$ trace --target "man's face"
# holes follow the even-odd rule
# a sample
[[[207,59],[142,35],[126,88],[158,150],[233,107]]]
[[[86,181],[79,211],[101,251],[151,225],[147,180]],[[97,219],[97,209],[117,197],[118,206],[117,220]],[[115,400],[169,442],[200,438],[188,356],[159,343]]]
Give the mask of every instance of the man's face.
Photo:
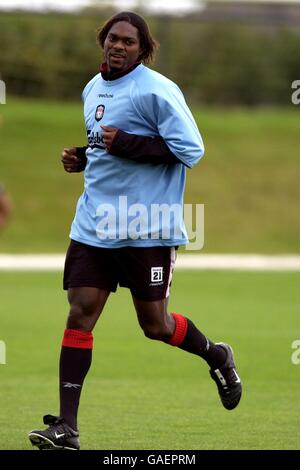
[[[104,55],[108,66],[108,70],[122,72],[138,61],[138,59],[142,52],[140,45],[139,33],[136,27],[125,21],[121,21],[114,24],[109,31],[104,44]]]

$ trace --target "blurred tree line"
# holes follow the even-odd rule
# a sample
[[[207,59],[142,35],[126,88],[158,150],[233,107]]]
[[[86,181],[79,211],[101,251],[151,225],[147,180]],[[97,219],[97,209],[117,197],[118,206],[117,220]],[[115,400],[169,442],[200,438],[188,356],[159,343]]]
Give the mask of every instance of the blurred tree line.
[[[250,105],[275,104],[288,104],[290,100],[292,82],[300,76],[300,34],[298,30],[268,27],[240,25],[235,23],[202,23],[195,17],[172,17],[164,16],[148,18],[152,32],[161,45],[153,68],[168,76],[180,86],[188,97],[196,102],[227,105],[243,104]],[[95,40],[96,31],[110,15],[95,14],[87,12],[76,15],[53,13],[44,14],[22,13],[2,13],[0,15],[0,76],[6,83],[8,93],[18,95],[70,99],[78,99],[82,89],[88,80],[97,73],[102,56],[101,51],[96,45]]]

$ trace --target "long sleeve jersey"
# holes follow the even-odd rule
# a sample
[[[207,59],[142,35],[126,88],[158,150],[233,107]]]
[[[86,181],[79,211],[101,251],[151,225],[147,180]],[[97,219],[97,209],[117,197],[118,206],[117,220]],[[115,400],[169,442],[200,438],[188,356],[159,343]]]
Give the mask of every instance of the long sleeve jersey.
[[[74,220],[71,229],[70,237],[85,244],[107,248],[116,248],[126,246],[146,247],[151,246],[173,246],[186,244],[187,236],[183,218],[183,199],[187,167],[192,168],[204,154],[204,147],[198,128],[179,88],[171,81],[162,75],[140,64],[133,70],[120,78],[110,81],[104,80],[99,73],[87,84],[83,92],[84,113],[88,144],[86,152],[87,161],[84,174],[84,191],[79,199]],[[150,137],[162,137],[170,150],[182,164],[162,164],[140,161],[126,159],[108,153],[103,142],[101,125],[115,127],[127,133]]]

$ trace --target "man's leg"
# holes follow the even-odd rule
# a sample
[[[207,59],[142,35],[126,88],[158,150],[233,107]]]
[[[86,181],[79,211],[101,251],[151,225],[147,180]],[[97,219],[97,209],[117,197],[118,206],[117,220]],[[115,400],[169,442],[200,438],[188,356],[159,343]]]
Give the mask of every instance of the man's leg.
[[[163,341],[173,346],[176,346],[186,351],[197,355],[203,358],[208,363],[210,367],[215,368],[224,363],[226,359],[226,353],[224,349],[207,339],[205,335],[197,329],[193,322],[182,315],[174,313],[167,313],[167,307],[168,299],[164,299],[150,302],[137,299],[133,297],[134,303],[138,318],[139,323],[145,334],[148,338]]]
[[[82,386],[91,364],[92,357],[93,339],[92,331],[104,307],[110,292],[115,292],[118,281],[111,267],[110,250],[97,248],[71,240],[66,256],[63,285],[64,289],[68,291],[68,299],[70,306],[70,310],[63,338],[60,359],[60,416],[44,415],[44,421],[49,427],[45,430],[34,430],[29,433],[29,438],[32,443],[41,449],[79,449],[79,436],[77,430],[77,414]]]
[[[184,350],[190,353],[198,355],[206,361],[210,367],[210,375],[217,385],[219,393],[223,406],[229,410],[234,409],[238,404],[240,400],[242,391],[241,383],[236,371],[232,350],[230,346],[224,343],[216,344],[209,340],[194,324],[191,320],[180,314],[167,312],[167,299],[152,301],[144,301],[133,297],[135,307],[140,325],[148,338],[162,341],[166,343]]]
[[[109,291],[91,287],[68,288],[68,299],[70,306],[70,310],[63,339],[60,360],[60,416],[72,429],[77,430],[77,414],[82,386],[86,375],[90,367],[92,359],[93,338],[92,331],[103,309],[109,295]]]
[[[82,386],[91,363],[92,357],[93,338],[92,331],[102,311],[110,292],[102,289],[91,287],[68,288],[68,298],[70,305],[70,310],[63,338],[60,359],[60,416],[44,415],[44,424],[49,425],[48,429],[42,430],[34,430],[29,433],[29,438],[32,444],[40,449],[58,449],[79,450],[79,435],[77,431],[77,414]]]

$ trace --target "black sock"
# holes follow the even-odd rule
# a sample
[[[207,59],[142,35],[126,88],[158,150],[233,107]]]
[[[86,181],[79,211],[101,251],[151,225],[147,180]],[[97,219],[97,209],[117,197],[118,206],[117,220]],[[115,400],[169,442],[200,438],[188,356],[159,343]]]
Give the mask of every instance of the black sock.
[[[68,347],[62,347],[60,358],[60,415],[72,429],[77,430],[77,415],[81,391],[84,379],[90,367],[92,358],[92,349],[84,349]]]
[[[64,333],[60,358],[60,415],[72,429],[77,430],[77,415],[82,386],[86,375],[90,367],[92,359],[93,337],[92,333],[76,330],[66,329]]]
[[[202,332],[197,329],[193,322],[187,319],[187,329],[185,337],[181,343],[178,347],[186,351],[199,356],[203,358],[213,370],[223,365],[226,360],[227,355],[224,349],[210,341]]]

